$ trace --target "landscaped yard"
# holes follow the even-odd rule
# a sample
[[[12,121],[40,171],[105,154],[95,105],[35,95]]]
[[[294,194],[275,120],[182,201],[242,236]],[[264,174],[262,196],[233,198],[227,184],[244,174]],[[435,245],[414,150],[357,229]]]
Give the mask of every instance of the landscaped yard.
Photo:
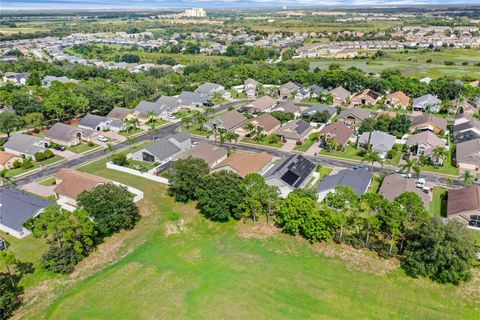
[[[376,193],[378,193],[379,190],[381,185],[382,179],[381,177],[377,176],[373,176],[370,186],[367,192]]]
[[[74,146],[68,147],[67,150],[75,153],[80,154],[86,152],[90,150],[99,148],[100,146],[93,144],[94,145],[90,145],[87,143],[81,143],[81,144]]]
[[[385,163],[389,165],[398,166],[399,163],[401,159],[403,152],[402,153],[403,146],[400,144],[395,144],[394,147],[397,151],[393,159],[386,159]]]
[[[208,136],[212,135],[212,132],[205,130],[206,129],[200,130],[200,126],[196,125],[192,125],[189,127],[184,127],[185,131],[186,131],[191,134],[203,136]]]
[[[454,165],[453,161],[452,156],[453,147],[451,147],[451,151],[447,153],[447,157],[444,162],[443,166],[441,166],[437,167],[432,165],[428,165],[421,167],[422,170],[437,173],[448,174],[458,176],[459,172],[458,168]]]
[[[14,177],[29,171],[34,170],[40,167],[40,166],[44,167],[60,161],[64,160],[64,158],[58,155],[55,155],[55,156],[49,159],[45,160],[41,162],[32,161],[33,167],[28,169],[20,168],[7,170],[6,175],[8,177]]]
[[[444,197],[447,193],[447,189],[442,187],[436,186],[435,186],[433,191],[433,195],[429,210],[431,216],[436,216],[447,217],[447,202],[445,197]]]
[[[269,142],[270,136],[266,136],[262,139],[261,139],[258,141],[254,139],[245,138],[240,141],[243,142],[249,143],[262,145],[270,147],[280,148],[282,147],[282,143],[279,141],[275,143],[271,143]]]
[[[120,131],[119,134],[120,134],[127,137],[131,136],[143,131],[143,130],[139,128],[133,129],[133,128],[127,131]]]
[[[315,132],[314,134],[312,134],[300,145],[295,146],[294,150],[302,152],[306,152],[315,142],[318,142],[318,136]]]
[[[359,155],[359,154],[361,150],[357,149],[356,149],[350,145],[347,145],[344,151],[335,151],[329,152],[325,150],[321,150],[319,153],[320,155],[324,155],[342,158],[356,160],[363,160],[363,157]]]

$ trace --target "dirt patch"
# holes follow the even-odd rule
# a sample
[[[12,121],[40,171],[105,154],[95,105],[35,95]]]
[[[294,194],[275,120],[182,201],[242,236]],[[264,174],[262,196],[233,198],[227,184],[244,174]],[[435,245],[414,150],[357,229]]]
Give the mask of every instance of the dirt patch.
[[[339,258],[346,264],[347,268],[380,275],[384,275],[397,269],[400,265],[399,261],[395,258],[387,259],[383,259],[378,257],[372,252],[368,250],[360,250],[344,244],[337,244],[329,242],[324,242],[313,245],[313,249],[329,257],[334,257]]]
[[[166,224],[165,229],[165,235],[168,236],[175,234],[176,234],[188,231],[187,225],[186,227],[188,221],[184,219],[183,219],[178,220],[178,221]]]
[[[280,230],[274,226],[265,222],[259,222],[253,225],[249,224],[238,224],[238,233],[241,238],[250,239],[252,238],[257,239],[264,239],[272,237],[279,234]]]

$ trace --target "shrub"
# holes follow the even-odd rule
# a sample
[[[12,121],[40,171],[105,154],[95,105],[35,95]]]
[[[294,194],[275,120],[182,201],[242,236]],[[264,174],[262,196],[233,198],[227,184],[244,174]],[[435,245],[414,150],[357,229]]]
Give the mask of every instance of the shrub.
[[[83,259],[83,256],[76,252],[76,250],[72,246],[68,246],[63,248],[55,245],[50,247],[47,251],[42,257],[42,266],[46,269],[53,272],[65,274],[73,271],[76,264]]]
[[[13,170],[14,169],[18,169],[22,167],[22,162],[19,160],[15,160],[12,165]]]
[[[388,150],[387,157],[388,159],[392,159],[396,156],[397,152],[397,150],[393,149],[389,151]]]
[[[21,165],[21,168],[26,169],[30,169],[34,167],[34,166],[31,159],[29,158],[26,159],[25,158]]]
[[[124,154],[117,154],[112,157],[112,161],[115,165],[122,166],[126,166],[128,165],[128,161],[126,155]]]

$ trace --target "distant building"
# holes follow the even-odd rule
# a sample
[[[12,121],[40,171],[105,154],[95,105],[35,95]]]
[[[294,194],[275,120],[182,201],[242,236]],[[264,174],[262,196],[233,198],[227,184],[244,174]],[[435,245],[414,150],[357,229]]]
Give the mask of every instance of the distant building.
[[[184,17],[205,17],[207,16],[206,11],[202,8],[194,8],[190,9],[186,9],[183,14]]]

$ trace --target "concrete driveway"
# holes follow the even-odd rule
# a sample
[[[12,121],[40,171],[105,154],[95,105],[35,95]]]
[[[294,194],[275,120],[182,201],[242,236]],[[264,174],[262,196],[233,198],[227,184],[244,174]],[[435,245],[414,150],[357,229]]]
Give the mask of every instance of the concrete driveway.
[[[92,142],[94,143],[105,147],[108,143],[119,143],[123,142],[127,140],[127,137],[126,137],[122,135],[117,132],[111,131],[105,131],[107,132],[102,132],[92,138]],[[105,137],[109,139],[110,141],[106,143],[98,140],[98,136],[100,136],[100,135]]]
[[[291,140],[287,139],[287,140],[280,149],[282,151],[287,152],[292,152],[296,145],[296,141],[295,140]]]
[[[64,151],[60,151],[55,149],[51,149],[52,152],[56,155],[58,155],[68,160],[73,160],[78,158],[81,157],[81,154],[78,154],[71,151],[66,150]]]
[[[32,182],[19,187],[23,190],[27,192],[35,194],[46,198],[55,194],[53,190],[55,189],[56,185],[46,186],[44,186],[36,182]]]

